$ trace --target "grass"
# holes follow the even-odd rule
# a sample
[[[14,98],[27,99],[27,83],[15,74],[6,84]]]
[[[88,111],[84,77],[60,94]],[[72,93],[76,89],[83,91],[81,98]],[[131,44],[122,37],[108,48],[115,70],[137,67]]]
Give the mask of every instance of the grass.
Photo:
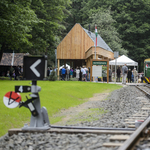
[[[67,109],[67,108],[76,106],[85,102],[88,98],[92,97],[94,93],[102,93],[106,91],[112,92],[114,90],[121,88],[122,86],[114,84],[98,83],[83,82],[73,81],[54,81],[56,82],[50,81],[39,81],[38,80],[37,85],[41,87],[41,91],[39,93],[40,96],[41,106],[45,106],[47,109],[51,124],[55,123],[61,120],[63,118],[52,118],[53,115],[58,112],[62,109]],[[1,99],[0,106],[0,136],[1,136],[7,133],[9,128],[19,128],[24,126],[24,123],[29,123],[31,115],[29,110],[28,109],[24,107],[12,109],[6,107],[3,103],[3,97],[6,93],[10,91],[14,91],[15,87],[15,85],[26,85],[30,86],[31,81],[16,81],[4,80],[0,80],[0,95]],[[28,93],[23,93],[21,94],[22,98],[22,101],[26,101],[26,100],[25,96],[30,94]]]

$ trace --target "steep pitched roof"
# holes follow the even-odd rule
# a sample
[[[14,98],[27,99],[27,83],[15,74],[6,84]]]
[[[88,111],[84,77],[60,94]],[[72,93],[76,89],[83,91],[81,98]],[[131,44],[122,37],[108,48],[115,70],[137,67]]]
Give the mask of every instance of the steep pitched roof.
[[[3,53],[2,59],[1,60],[0,65],[8,66],[12,66],[10,65],[15,66],[19,66],[17,65],[22,66],[23,66],[23,58],[26,54],[27,55],[29,54],[21,53]]]
[[[12,60],[12,54],[14,53],[3,53],[2,58],[0,64],[0,65],[11,66]]]
[[[101,37],[98,33],[97,40],[97,46],[98,46],[106,50],[113,52],[111,49]],[[95,42],[95,37],[96,39],[95,33],[93,33],[90,31],[89,31],[86,29],[82,27],[84,30],[93,41]]]
[[[102,38],[98,33],[97,40],[97,46],[109,51],[113,52],[111,49]],[[90,31],[82,27],[80,23],[76,23],[72,28],[67,34],[64,38],[68,35],[69,32],[73,29],[76,24],[79,24],[84,30],[87,34],[92,40],[95,44],[95,37],[96,39],[95,34],[95,33],[90,32],[92,31],[88,32]],[[60,44],[63,40],[59,43]]]

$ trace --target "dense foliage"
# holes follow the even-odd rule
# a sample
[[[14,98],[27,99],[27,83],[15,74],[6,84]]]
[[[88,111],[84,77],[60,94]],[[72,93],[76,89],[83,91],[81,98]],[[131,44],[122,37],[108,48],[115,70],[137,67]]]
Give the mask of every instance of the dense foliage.
[[[66,1],[60,0],[50,0],[52,1],[46,0],[28,0],[24,1],[20,0],[1,0],[0,3],[0,15],[1,13],[0,20],[0,60],[3,52],[7,52],[10,50],[14,50],[14,52],[28,52],[32,54],[46,53],[50,55],[54,55],[54,50],[59,42],[61,33],[65,28],[63,24],[63,20],[67,15],[69,13],[66,9],[66,6],[69,6],[70,2],[69,0],[64,0]]]
[[[132,60],[138,61],[141,69],[143,68],[142,66],[144,59],[150,57],[150,37],[149,33],[150,29],[150,0],[83,0],[50,0],[28,0],[24,1],[20,0],[0,0],[0,15],[0,59],[3,52],[13,51],[18,52],[28,52],[34,54],[47,53],[54,61],[54,51],[58,44],[76,23],[80,23],[84,28],[88,29],[88,25],[91,24],[91,31],[94,32],[94,25],[97,24],[98,33],[99,33],[113,51],[119,51],[120,55],[124,54],[129,56]]]
[[[87,27],[87,24],[91,24],[94,28],[94,24],[97,23],[98,29],[97,27],[98,32],[107,43],[113,51],[119,51],[120,55],[123,54],[127,55],[132,59],[138,62],[139,64],[140,71],[143,71],[143,62],[145,58],[149,58],[150,56],[150,33],[149,35],[150,27],[150,0],[94,0],[96,1],[90,0],[72,0],[71,8],[69,10],[71,11],[71,15],[67,18],[67,22],[70,22],[70,26],[67,27],[68,31],[74,23],[79,22],[82,26]],[[94,30],[92,27],[92,32],[94,32]]]
[[[112,9],[114,12],[113,18],[114,17],[116,21],[116,22],[115,26],[118,27],[118,32],[120,33],[123,43],[122,41],[122,46],[126,49],[127,49],[129,53],[128,54],[130,57],[131,58],[138,62],[141,69],[144,67],[142,65],[145,58],[149,58],[150,56],[150,33],[149,35],[150,29],[150,17],[149,19],[150,13],[150,1],[148,0],[120,0],[118,1],[112,5]]]

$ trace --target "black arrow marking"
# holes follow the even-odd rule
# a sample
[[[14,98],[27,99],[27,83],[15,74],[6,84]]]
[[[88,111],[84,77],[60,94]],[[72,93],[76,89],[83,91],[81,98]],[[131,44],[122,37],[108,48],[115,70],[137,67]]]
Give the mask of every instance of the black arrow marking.
[[[8,105],[10,105],[15,102],[15,101],[19,99],[19,97],[18,97],[15,99],[11,98],[12,92],[13,91],[11,91],[8,103]],[[11,101],[12,99],[12,103]]]

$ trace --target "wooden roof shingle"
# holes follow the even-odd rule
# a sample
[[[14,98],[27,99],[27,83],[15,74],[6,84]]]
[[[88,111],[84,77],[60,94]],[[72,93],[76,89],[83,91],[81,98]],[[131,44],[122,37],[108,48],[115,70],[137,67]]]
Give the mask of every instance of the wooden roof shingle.
[[[0,65],[7,66],[12,66],[10,65],[15,66],[19,66],[17,65],[22,66],[23,66],[23,59],[25,55],[29,55],[25,53],[3,53],[2,59],[1,60]]]

